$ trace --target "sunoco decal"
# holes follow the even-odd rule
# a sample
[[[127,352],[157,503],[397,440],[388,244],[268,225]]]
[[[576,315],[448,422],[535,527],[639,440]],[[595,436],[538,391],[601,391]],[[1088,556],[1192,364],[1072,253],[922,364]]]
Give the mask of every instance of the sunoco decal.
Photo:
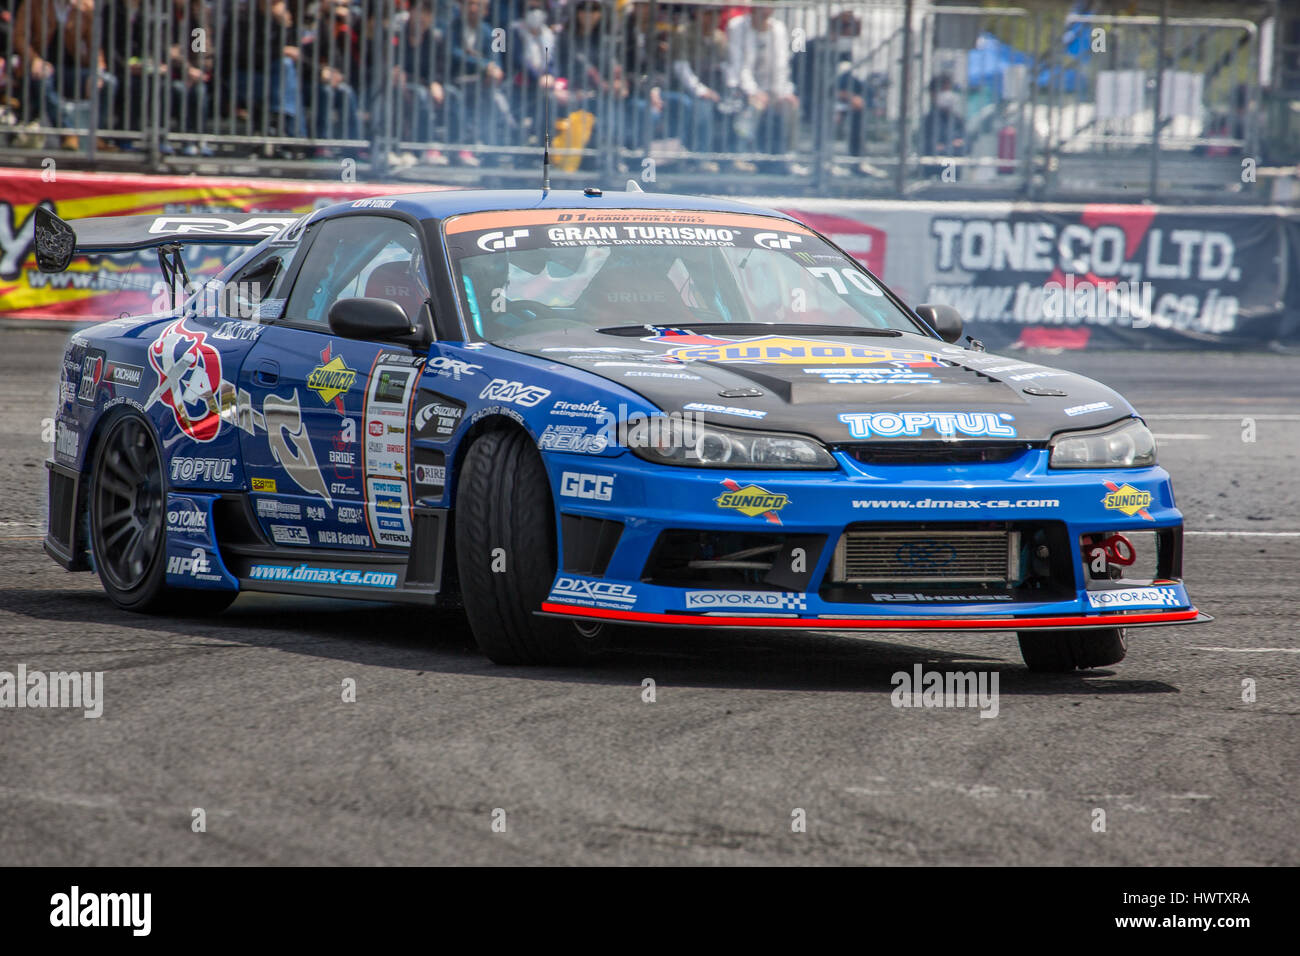
[[[733,480],[727,479],[721,483],[728,490],[713,500],[719,508],[736,510],[749,517],[763,516],[770,523],[781,524],[778,512],[788,505],[790,500],[785,494],[772,493],[756,485],[741,486]]]
[[[1121,487],[1110,481],[1104,481],[1109,492],[1101,499],[1105,510],[1119,511],[1129,517],[1137,515],[1147,520],[1154,520],[1147,510],[1153,499],[1152,492],[1140,490],[1126,483]]]
[[[892,363],[897,367],[937,367],[942,364],[937,355],[925,351],[892,349],[811,339],[773,335],[706,345],[685,346],[672,349],[666,354],[682,362],[701,361],[720,363],[742,363],[823,365],[849,362],[874,363]]]

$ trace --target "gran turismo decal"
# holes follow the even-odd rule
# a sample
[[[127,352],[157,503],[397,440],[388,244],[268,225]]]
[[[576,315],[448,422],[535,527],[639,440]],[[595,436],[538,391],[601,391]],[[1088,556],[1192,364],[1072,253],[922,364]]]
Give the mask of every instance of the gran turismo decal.
[[[848,361],[867,363],[892,363],[897,367],[939,367],[942,363],[936,354],[926,351],[893,349],[785,336],[771,335],[716,344],[684,346],[672,349],[666,354],[682,362],[700,361],[724,364],[741,363],[818,365],[839,364]]]
[[[1087,592],[1088,604],[1094,609],[1109,610],[1138,607],[1176,607],[1186,603],[1175,587],[1144,587]]]
[[[325,405],[333,404],[341,415],[344,414],[343,396],[354,384],[357,374],[355,370],[349,368],[341,355],[332,356],[332,343],[321,352],[321,364],[315,367],[309,374],[306,381],[306,387],[317,394]]]
[[[1118,511],[1129,517],[1140,516],[1147,520],[1154,520],[1147,510],[1153,499],[1152,492],[1140,490],[1126,483],[1122,487],[1107,479],[1104,483],[1108,490],[1102,499],[1103,507],[1107,510]]]
[[[778,513],[791,502],[787,495],[774,493],[752,484],[743,487],[730,478],[721,482],[727,490],[714,500],[718,508],[736,510],[749,517],[763,516],[769,523],[782,524]]]
[[[729,611],[801,611],[807,609],[806,594],[792,592],[707,590],[707,591],[686,591],[686,608],[692,610]]]
[[[508,234],[503,231],[493,231],[487,232],[480,236],[476,244],[480,250],[491,252],[517,248],[518,240],[529,236],[529,229],[513,229]]]
[[[1015,437],[1014,416],[1008,413],[937,412],[902,412],[842,413],[837,417],[847,426],[851,436],[857,439],[876,437],[921,436],[924,431],[931,430],[941,437],[949,438],[961,435],[976,437]]]
[[[208,443],[216,438],[221,426],[221,396],[231,388],[227,383],[223,384],[220,353],[207,342],[207,334],[201,330],[188,328],[183,318],[167,326],[147,349],[148,362],[158,377],[158,384],[143,406],[147,409],[160,402],[168,408],[180,430],[195,442]]]

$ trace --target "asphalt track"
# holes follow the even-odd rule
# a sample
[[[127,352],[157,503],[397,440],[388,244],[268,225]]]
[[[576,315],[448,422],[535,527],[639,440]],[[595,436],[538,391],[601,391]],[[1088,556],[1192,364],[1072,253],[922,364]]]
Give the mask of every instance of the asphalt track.
[[[1300,566],[1300,359],[1272,355],[1124,354],[1033,356],[1041,362],[1078,369],[1119,388],[1149,417],[1188,522],[1186,574],[1192,596],[1215,624],[1138,630],[1122,665],[1063,678],[1029,676],[1009,634],[729,635],[645,630],[585,669],[499,668],[479,658],[459,617],[389,607],[247,595],[216,620],[151,619],[115,611],[92,575],[64,573],[41,551],[45,499],[41,420],[52,414],[63,333],[3,330],[0,344],[0,669],[104,671],[104,714],[97,721],[70,710],[0,709],[0,856],[6,864],[968,864],[1300,864],[1296,795],[1299,642],[1294,637]],[[898,709],[890,705],[891,675],[920,663],[927,669],[987,670],[1000,676],[999,716],[984,720],[973,709]],[[357,702],[342,702],[342,681],[356,680]],[[806,811],[807,832],[791,832],[794,809]],[[657,701],[642,702],[643,678],[656,681]],[[193,808],[206,812],[206,832],[192,832]],[[1106,811],[1106,832],[1094,831],[1097,808]],[[1254,420],[1255,442],[1242,441],[1247,418]],[[505,811],[505,833],[491,826],[497,809]],[[1255,701],[1242,700],[1245,679],[1254,681]]]

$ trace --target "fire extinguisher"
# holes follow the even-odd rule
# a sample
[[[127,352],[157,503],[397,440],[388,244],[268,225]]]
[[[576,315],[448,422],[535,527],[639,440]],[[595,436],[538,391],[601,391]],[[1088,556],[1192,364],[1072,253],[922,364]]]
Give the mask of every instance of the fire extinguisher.
[[[1015,127],[1011,125],[1006,125],[999,130],[997,140],[997,155],[999,159],[1014,160],[1016,156],[1016,148],[1017,132]],[[1012,174],[1015,170],[1015,165],[1000,165],[997,170],[1000,175]]]

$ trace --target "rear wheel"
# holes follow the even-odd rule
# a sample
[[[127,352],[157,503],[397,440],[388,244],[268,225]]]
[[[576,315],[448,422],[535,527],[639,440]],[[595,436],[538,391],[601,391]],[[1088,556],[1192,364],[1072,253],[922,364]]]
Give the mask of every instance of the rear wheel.
[[[485,655],[498,664],[571,663],[589,658],[605,644],[608,628],[597,622],[575,622],[535,615],[548,594],[557,570],[557,547],[553,499],[544,465],[529,436],[519,430],[489,432],[478,438],[470,448],[461,467],[457,492],[456,525],[457,562],[464,605],[477,645]]]
[[[90,541],[96,570],[108,596],[119,608],[142,613],[177,611],[196,614],[218,613],[236,598],[236,592],[170,590],[166,587],[165,518],[165,492],[160,455],[147,419],[129,412],[108,423],[93,460],[89,498]]]
[[[1122,661],[1126,654],[1125,629],[1099,629],[1095,630],[1059,630],[1018,632],[1019,644],[1023,660],[1030,671],[1059,673],[1110,665]]]

